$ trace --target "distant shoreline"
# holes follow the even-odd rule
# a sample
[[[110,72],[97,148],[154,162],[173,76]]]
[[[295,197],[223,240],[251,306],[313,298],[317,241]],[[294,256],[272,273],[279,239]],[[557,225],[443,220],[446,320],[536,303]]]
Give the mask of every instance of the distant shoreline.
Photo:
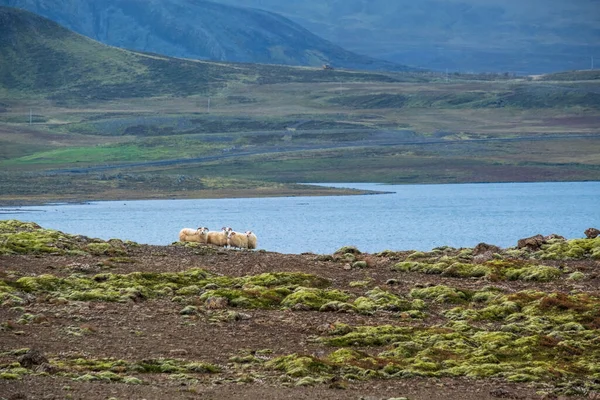
[[[375,191],[345,188],[323,187],[312,186],[305,189],[285,189],[281,190],[259,189],[246,189],[200,190],[183,193],[137,193],[133,191],[122,191],[118,193],[95,196],[88,198],[79,198],[55,196],[39,196],[27,198],[20,198],[8,199],[0,197],[0,207],[13,207],[42,206],[66,204],[81,204],[104,201],[130,201],[153,200],[190,200],[246,198],[295,197],[347,196],[360,195],[376,195],[392,193],[387,191]],[[0,215],[9,213],[0,209]]]

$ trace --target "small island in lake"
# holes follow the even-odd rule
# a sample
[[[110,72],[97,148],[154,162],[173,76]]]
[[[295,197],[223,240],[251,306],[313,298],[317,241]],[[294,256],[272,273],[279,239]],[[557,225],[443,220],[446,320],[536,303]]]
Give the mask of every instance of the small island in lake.
[[[354,247],[344,247],[332,254],[282,254],[266,251],[230,250],[203,244],[177,242],[167,246],[153,246],[115,239],[107,241],[45,229],[34,223],[6,219],[0,222],[0,383],[7,398],[41,398],[48,396],[94,399],[119,398],[299,398],[340,399],[344,398],[479,399],[597,396],[600,391],[599,377],[600,351],[600,231],[590,227],[580,239],[569,240],[554,234],[515,240],[515,246],[507,249],[484,243],[472,248],[439,247],[427,252],[393,249],[369,255]]]

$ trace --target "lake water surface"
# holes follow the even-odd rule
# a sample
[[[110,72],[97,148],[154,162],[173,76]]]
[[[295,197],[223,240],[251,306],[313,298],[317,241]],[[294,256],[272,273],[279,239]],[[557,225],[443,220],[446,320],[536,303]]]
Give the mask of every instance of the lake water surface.
[[[206,226],[216,231],[225,225],[239,231],[253,230],[257,235],[260,249],[285,253],[311,252],[328,255],[344,245],[354,245],[364,252],[374,253],[384,250],[430,250],[437,246],[472,247],[481,242],[507,247],[515,246],[519,239],[540,233],[544,235],[555,233],[571,238],[584,237],[583,231],[590,227],[600,228],[600,182],[569,182],[565,183],[521,183],[422,185],[332,184],[325,185],[394,192],[382,195],[198,200],[105,201],[82,204],[62,204],[1,209],[0,218],[35,222],[44,227],[103,239],[118,238],[148,244],[169,244],[177,240],[179,230],[184,227]]]

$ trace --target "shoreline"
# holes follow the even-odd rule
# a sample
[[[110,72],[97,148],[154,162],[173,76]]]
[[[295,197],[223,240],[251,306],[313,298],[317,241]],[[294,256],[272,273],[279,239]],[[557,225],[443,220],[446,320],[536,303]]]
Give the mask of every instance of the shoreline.
[[[175,200],[187,200],[253,198],[296,197],[349,196],[356,196],[393,194],[394,191],[358,189],[347,187],[325,186],[329,183],[299,183],[302,189],[292,187],[276,188],[262,187],[250,189],[205,189],[177,192],[152,192],[148,191],[138,192],[128,189],[108,191],[87,196],[65,195],[48,196],[44,195],[21,197],[13,195],[0,195],[0,208],[15,207],[42,206],[66,204],[83,204],[92,202],[113,201]],[[383,186],[388,185],[469,185],[525,183],[530,184],[559,183],[600,183],[596,180],[572,180],[568,181],[531,181],[487,182],[426,183],[408,183],[404,184],[384,183],[377,183]],[[335,182],[331,184],[345,184],[342,182]]]
[[[184,194],[180,193],[166,193],[138,194],[132,191],[121,191],[100,196],[95,196],[87,198],[68,196],[35,196],[27,198],[18,198],[7,199],[0,196],[0,208],[56,205],[67,204],[84,204],[93,202],[112,201],[134,201],[157,200],[189,200],[220,199],[251,198],[296,197],[350,196],[377,195],[394,193],[389,191],[376,191],[346,188],[339,188],[324,186],[319,188],[273,190],[267,189],[237,189],[189,191]]]

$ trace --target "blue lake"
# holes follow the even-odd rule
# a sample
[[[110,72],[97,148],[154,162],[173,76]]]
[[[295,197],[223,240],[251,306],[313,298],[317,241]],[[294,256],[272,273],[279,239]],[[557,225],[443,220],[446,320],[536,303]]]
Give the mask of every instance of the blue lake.
[[[518,239],[538,234],[556,233],[569,238],[584,237],[583,231],[590,227],[600,228],[600,182],[568,182],[564,183],[511,183],[489,184],[413,185],[346,184],[328,184],[323,186],[347,187],[394,192],[390,194],[355,196],[299,197],[244,199],[116,201],[7,208],[0,210],[0,218],[35,222],[44,227],[104,239],[116,238],[132,240],[140,243],[166,245],[178,240],[178,231],[184,227],[206,226],[217,231],[224,225],[239,231],[253,230],[257,235],[259,249],[287,253],[311,252],[328,255],[344,245],[354,245],[364,252],[374,253],[384,250],[429,250],[437,246],[472,247],[481,242],[507,247],[515,246]]]

